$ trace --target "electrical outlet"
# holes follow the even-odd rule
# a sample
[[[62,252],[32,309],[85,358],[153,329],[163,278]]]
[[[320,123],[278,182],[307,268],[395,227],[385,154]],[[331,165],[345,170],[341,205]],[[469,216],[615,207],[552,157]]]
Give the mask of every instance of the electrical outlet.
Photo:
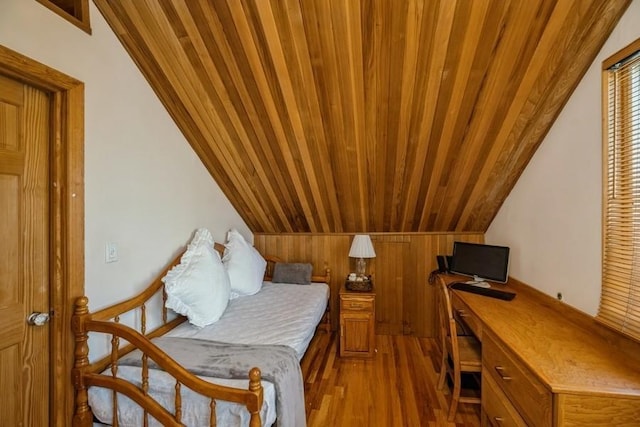
[[[105,261],[106,263],[110,263],[117,262],[118,260],[118,248],[116,243],[114,242],[108,242],[105,246]]]

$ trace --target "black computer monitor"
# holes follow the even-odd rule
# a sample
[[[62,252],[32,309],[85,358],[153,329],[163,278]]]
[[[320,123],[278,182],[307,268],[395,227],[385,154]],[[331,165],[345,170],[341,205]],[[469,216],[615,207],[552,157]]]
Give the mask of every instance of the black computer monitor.
[[[473,277],[475,281],[490,281],[502,283],[506,283],[508,278],[509,252],[509,247],[462,242],[454,242],[452,261],[450,268],[451,272]]]

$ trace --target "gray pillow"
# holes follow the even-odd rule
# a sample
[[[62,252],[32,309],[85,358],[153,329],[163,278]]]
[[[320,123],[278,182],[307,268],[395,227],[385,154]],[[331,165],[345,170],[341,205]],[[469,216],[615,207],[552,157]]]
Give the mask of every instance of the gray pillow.
[[[275,263],[273,273],[272,282],[277,283],[287,283],[307,285],[311,284],[312,269],[312,265],[307,263]]]

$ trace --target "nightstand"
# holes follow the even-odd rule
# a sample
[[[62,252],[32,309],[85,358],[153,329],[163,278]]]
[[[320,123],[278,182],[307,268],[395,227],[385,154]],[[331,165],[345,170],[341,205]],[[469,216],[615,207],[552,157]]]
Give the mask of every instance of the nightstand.
[[[339,293],[340,304],[339,309],[340,331],[340,357],[372,357],[375,353],[375,293],[373,288],[371,291],[350,291],[343,285]]]

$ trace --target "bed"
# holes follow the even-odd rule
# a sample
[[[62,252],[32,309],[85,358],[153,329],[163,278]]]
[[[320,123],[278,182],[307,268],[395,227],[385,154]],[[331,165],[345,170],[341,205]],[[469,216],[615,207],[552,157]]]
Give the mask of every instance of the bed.
[[[304,397],[290,408],[302,384],[299,363],[318,328],[330,330],[328,306],[330,273],[326,266],[322,275],[311,275],[311,283],[303,285],[274,280],[274,269],[288,265],[277,257],[265,256],[264,282],[256,294],[231,298],[221,316],[212,324],[203,327],[192,325],[190,317],[173,313],[164,280],[183,259],[186,252],[181,254],[141,293],[127,300],[93,313],[89,311],[87,297],[76,300],[72,322],[75,344],[73,379],[75,390],[75,408],[73,425],[77,427],[92,426],[94,421],[120,427],[165,425],[210,426],[264,426],[290,424],[300,424],[300,405],[304,416]],[[109,348],[106,357],[94,361],[90,354],[90,345],[98,334],[108,336]],[[223,253],[225,246],[215,243],[217,253]]]

